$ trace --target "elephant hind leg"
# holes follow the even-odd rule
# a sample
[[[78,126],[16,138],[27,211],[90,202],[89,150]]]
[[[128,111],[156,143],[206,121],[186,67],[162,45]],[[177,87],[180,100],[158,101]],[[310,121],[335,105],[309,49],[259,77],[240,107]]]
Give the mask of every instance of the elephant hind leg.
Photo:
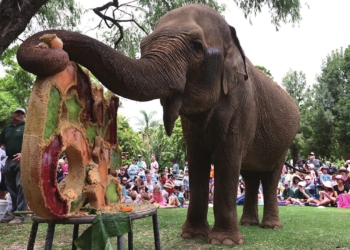
[[[260,183],[260,176],[256,172],[252,172],[241,170],[241,174],[243,178],[245,185],[245,197],[244,202],[243,213],[240,222],[241,225],[246,226],[258,225],[259,223],[258,210],[257,202],[258,204],[258,191]]]
[[[263,218],[261,223],[261,227],[266,228],[278,228],[282,226],[282,224],[279,218],[278,204],[277,199],[277,189],[281,171],[283,164],[281,161],[280,165],[276,166],[276,170],[272,172],[265,172],[261,173],[261,179],[263,187],[264,199],[264,209]]]

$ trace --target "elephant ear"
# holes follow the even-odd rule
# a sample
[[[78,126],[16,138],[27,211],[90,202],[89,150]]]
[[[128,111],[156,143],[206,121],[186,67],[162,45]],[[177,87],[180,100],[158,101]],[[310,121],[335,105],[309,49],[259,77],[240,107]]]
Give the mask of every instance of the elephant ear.
[[[226,95],[228,91],[228,84],[237,81],[237,77],[236,74],[240,74],[245,76],[244,77],[245,82],[248,78],[248,75],[246,65],[245,55],[243,50],[240,44],[238,37],[237,37],[235,28],[231,26],[229,26],[233,43],[231,45],[228,49],[226,53],[222,78],[223,90]]]

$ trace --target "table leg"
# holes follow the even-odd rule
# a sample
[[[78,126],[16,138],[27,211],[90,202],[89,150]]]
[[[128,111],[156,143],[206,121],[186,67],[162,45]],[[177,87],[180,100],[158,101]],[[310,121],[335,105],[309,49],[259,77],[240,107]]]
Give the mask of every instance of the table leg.
[[[79,233],[79,224],[74,224],[73,234],[72,245],[72,250],[76,250],[77,248],[74,242],[78,237]]]
[[[122,235],[120,236],[118,236],[117,239],[117,249],[120,250],[124,250],[124,236]]]
[[[153,214],[155,215],[152,215],[153,228],[154,235],[155,249],[157,250],[161,250],[160,242],[160,238],[159,231],[158,222],[157,213]]]
[[[28,241],[27,250],[33,250],[34,248],[35,241],[38,228],[38,224],[40,223],[36,222],[33,221],[32,224],[29,240]]]
[[[131,230],[128,234],[128,250],[133,250],[133,231]],[[131,221],[131,229],[133,228],[133,224],[132,226],[133,221]]]
[[[46,237],[44,250],[50,250],[52,249],[52,245],[54,236],[55,228],[55,223],[49,222],[48,225]]]

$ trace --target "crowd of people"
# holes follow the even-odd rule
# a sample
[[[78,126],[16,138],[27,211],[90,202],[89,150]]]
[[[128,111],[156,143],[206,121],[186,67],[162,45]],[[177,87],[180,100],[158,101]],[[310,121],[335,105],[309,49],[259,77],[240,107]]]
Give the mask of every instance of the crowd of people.
[[[184,170],[180,170],[180,166],[176,163],[176,159],[171,159],[171,167],[165,167],[163,172],[159,173],[159,165],[154,154],[152,155],[149,167],[142,159],[142,155],[138,155],[138,158],[134,158],[129,166],[127,165],[123,166],[119,171],[117,175],[123,187],[122,196],[122,201],[125,202],[148,203],[153,204],[160,208],[171,208],[184,207],[188,206],[188,201],[190,197],[189,178],[187,165]]]

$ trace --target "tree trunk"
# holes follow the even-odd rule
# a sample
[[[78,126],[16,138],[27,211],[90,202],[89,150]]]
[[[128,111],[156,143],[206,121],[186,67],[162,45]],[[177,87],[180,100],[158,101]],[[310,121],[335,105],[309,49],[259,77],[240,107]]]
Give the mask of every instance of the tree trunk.
[[[19,36],[26,28],[31,19],[36,13],[40,8],[43,5],[49,1],[47,0],[11,0],[2,0],[0,3],[0,55],[5,51],[12,42],[16,40]]]

